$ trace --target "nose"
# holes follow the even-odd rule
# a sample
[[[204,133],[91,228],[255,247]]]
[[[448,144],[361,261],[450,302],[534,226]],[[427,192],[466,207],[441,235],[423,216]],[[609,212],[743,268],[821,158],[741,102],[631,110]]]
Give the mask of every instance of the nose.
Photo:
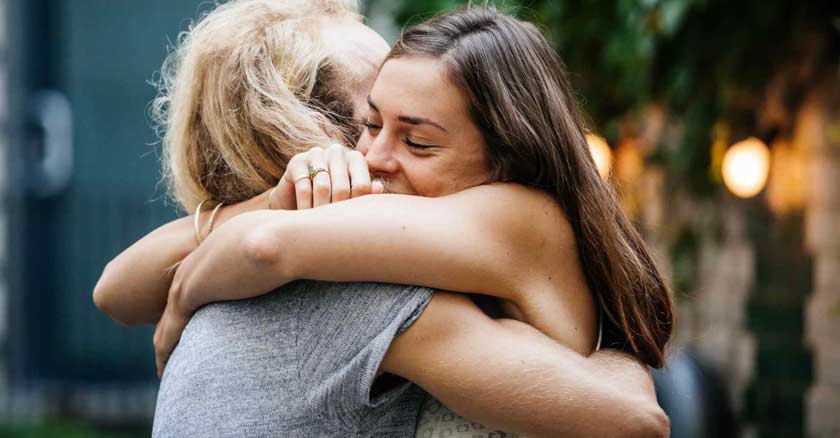
[[[395,148],[392,141],[389,140],[386,135],[379,134],[373,141],[367,151],[364,151],[366,160],[371,173],[376,174],[388,174],[392,175],[398,172],[399,168],[399,163],[394,154]]]

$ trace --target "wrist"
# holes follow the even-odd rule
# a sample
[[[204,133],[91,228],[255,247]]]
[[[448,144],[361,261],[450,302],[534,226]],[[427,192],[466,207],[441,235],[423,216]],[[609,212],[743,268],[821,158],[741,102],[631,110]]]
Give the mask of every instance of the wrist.
[[[192,275],[195,271],[195,263],[194,253],[182,261],[171,283],[167,299],[167,307],[172,307],[172,310],[180,314],[191,315],[199,307],[203,304],[199,302],[200,298],[193,291],[197,289],[193,286],[194,280]]]
[[[195,309],[190,304],[185,290],[182,286],[182,283],[174,280],[170,288],[166,306],[172,311],[181,314],[191,315]]]

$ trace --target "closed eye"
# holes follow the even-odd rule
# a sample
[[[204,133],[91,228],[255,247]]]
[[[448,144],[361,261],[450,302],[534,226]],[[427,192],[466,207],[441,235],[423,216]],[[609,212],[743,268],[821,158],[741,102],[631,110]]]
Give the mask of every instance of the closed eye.
[[[370,131],[378,131],[382,129],[382,126],[371,123],[369,119],[365,118],[363,118],[361,122],[361,123],[364,127]]]
[[[422,144],[411,141],[408,137],[407,137],[403,139],[403,142],[408,146],[415,149],[429,149],[437,147],[436,145]]]

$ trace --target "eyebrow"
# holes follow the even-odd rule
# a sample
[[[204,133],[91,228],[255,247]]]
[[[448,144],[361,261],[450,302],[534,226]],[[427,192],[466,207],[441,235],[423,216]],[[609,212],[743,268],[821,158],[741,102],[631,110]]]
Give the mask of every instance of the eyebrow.
[[[430,119],[426,118],[419,117],[415,117],[400,115],[397,119],[401,122],[414,125],[420,125],[424,124],[433,126],[445,132],[449,132],[444,127]],[[377,112],[381,112],[376,105],[375,105],[370,96],[367,96],[367,102],[371,108]]]

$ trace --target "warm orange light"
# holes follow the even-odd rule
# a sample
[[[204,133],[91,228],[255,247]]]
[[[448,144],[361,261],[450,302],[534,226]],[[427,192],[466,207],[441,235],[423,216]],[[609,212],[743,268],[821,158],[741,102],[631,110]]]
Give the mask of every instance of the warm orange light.
[[[609,175],[612,165],[612,152],[604,138],[591,134],[587,134],[586,139],[589,146],[590,152],[595,163],[598,171],[602,178],[606,179]]]
[[[800,210],[805,207],[806,189],[808,178],[806,169],[807,161],[805,154],[801,147],[797,148],[788,139],[776,139],[773,144],[771,152],[771,168],[767,185],[766,198],[768,204],[775,213],[784,214],[794,210]]]
[[[764,188],[768,177],[770,156],[767,146],[759,139],[752,137],[733,145],[729,148],[723,158],[722,167],[722,174],[725,185],[734,195],[743,198],[749,198],[755,196]]]
[[[625,184],[629,184],[637,180],[644,173],[644,159],[642,153],[642,142],[636,138],[627,138],[621,142],[614,152],[613,167],[612,171],[615,177],[621,182]]]

